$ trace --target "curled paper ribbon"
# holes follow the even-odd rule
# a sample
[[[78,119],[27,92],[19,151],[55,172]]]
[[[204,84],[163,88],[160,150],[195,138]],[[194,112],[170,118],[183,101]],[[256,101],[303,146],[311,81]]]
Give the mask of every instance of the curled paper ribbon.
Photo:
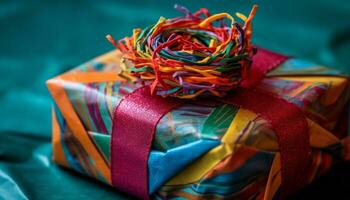
[[[244,22],[244,25],[235,21],[231,15],[224,13],[210,15],[207,9],[204,8],[193,14],[183,7],[175,6],[175,8],[184,13],[185,16],[169,19],[161,17],[157,23],[144,29],[135,29],[132,37],[126,37],[117,43],[109,34],[107,38],[110,42],[123,53],[123,58],[127,61],[132,61],[124,71],[140,79],[147,85],[151,84],[151,93],[163,96],[173,96],[187,99],[194,98],[201,94],[206,95],[213,95],[221,97],[231,90],[238,87],[241,81],[245,76],[250,65],[254,52],[251,42],[251,32],[252,27],[251,22],[258,6],[254,6],[248,17],[240,13],[235,14]]]

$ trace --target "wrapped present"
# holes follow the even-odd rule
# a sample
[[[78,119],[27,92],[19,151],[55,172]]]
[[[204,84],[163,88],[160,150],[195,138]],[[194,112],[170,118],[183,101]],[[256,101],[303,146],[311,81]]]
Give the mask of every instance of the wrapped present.
[[[186,16],[173,19],[161,18],[157,24],[143,30],[135,29],[133,37],[122,39],[118,44],[109,36],[108,38],[118,49],[96,58],[48,81],[47,85],[54,100],[53,113],[53,158],[56,163],[92,177],[142,199],[277,199],[290,195],[330,169],[334,163],[350,159],[350,140],[348,136],[349,79],[342,73],[305,60],[285,56],[263,49],[254,47],[250,44],[251,32],[251,21],[256,9],[247,17],[237,14],[244,21],[243,25],[236,23],[232,17],[226,13],[211,15],[205,8],[193,14],[181,7],[177,7]],[[223,17],[230,19],[232,23],[228,26]],[[221,24],[217,27],[213,25],[216,19]]]

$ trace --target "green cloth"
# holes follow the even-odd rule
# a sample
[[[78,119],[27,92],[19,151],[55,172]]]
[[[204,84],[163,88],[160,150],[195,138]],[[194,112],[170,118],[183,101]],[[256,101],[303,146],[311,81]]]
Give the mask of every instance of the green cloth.
[[[237,11],[247,14],[255,1],[260,5],[259,10],[254,21],[254,40],[255,44],[290,55],[308,59],[343,70],[350,72],[350,33],[350,3],[346,0],[319,0],[297,1],[292,0],[248,1],[235,0],[187,1],[183,0],[161,1],[129,0],[123,2],[101,1],[60,1],[55,3],[38,1],[12,1],[0,1],[0,158],[0,199],[110,199],[124,198],[128,197],[98,182],[57,166],[51,162],[50,140],[51,136],[51,99],[45,85],[46,80],[113,48],[105,39],[105,34],[111,34],[116,38],[131,35],[133,28],[146,26],[157,21],[160,16],[173,17],[179,14],[172,8],[175,3],[181,4],[194,11],[202,7],[210,8],[211,13],[226,12],[233,14]]]

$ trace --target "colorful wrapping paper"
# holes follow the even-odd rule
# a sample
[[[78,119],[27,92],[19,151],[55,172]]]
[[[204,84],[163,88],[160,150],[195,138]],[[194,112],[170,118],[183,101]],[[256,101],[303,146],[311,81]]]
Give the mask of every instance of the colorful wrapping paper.
[[[267,122],[252,112],[236,106],[222,104],[215,106],[193,101],[171,111],[162,118],[157,126],[148,163],[149,181],[149,193],[155,199],[267,199],[276,199],[280,197],[281,174],[280,157],[276,136]],[[107,183],[111,185],[110,158],[110,143],[113,112],[123,96],[137,89],[140,85],[129,82],[125,78],[118,76],[121,53],[116,50],[94,59],[64,74],[50,80],[47,83],[54,100],[53,113],[53,158],[55,162]],[[277,94],[296,105],[305,112],[309,127],[310,143],[312,151],[311,169],[307,176],[309,182],[326,172],[336,162],[350,159],[348,130],[347,126],[350,89],[348,78],[341,73],[313,63],[295,58],[291,58],[269,73],[260,86],[261,90]]]

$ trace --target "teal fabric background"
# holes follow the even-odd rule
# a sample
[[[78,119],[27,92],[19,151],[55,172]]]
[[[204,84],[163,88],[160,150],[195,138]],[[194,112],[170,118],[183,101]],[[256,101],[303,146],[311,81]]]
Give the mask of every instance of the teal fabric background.
[[[0,199],[119,199],[127,199],[127,196],[93,180],[61,168],[51,162],[50,136],[51,132],[51,118],[50,111],[51,99],[45,85],[46,80],[113,48],[105,39],[105,34],[112,34],[116,39],[131,34],[134,27],[144,27],[157,21],[159,16],[172,17],[177,15],[173,8],[174,3],[181,4],[193,11],[206,6],[212,13],[227,12],[233,14],[237,11],[248,13],[254,2],[260,6],[254,22],[254,43],[273,50],[307,59],[345,71],[350,73],[350,2],[346,0],[319,0],[297,1],[291,0],[281,1],[277,0],[261,1],[226,0],[168,1],[143,0],[111,1],[33,1],[0,1]],[[350,181],[350,175],[340,175],[337,171],[330,175],[296,197],[303,198],[320,193],[321,198],[335,192],[326,193],[327,182],[338,180]],[[339,184],[340,190],[350,189]],[[347,168],[341,167],[340,171]]]

